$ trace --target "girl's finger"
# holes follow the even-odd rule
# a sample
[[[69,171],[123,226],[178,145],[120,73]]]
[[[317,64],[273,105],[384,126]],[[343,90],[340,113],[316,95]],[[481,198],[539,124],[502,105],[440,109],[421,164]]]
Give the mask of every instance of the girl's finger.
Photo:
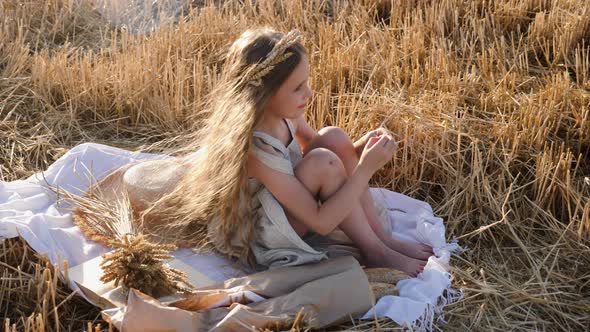
[[[378,129],[381,134],[384,135],[390,135],[389,129],[388,131],[386,128],[381,127]]]
[[[371,141],[375,143],[372,144],[372,146],[379,147],[385,147],[384,143],[384,137],[382,136],[378,137],[375,137],[371,138]]]
[[[385,135],[380,137],[384,138],[388,145],[389,143],[390,142],[395,142],[392,137]]]
[[[396,141],[392,140],[391,139],[392,144],[391,145],[387,145],[393,150],[394,150],[398,147],[398,143]]]
[[[383,145],[384,147],[385,145],[389,140],[386,136],[385,136],[380,136],[378,142],[379,143]]]
[[[380,141],[376,138],[378,137],[370,137],[367,143],[368,147],[369,148],[373,146],[375,144],[379,142]]]
[[[383,146],[389,150],[395,150],[396,146],[397,145],[395,141],[391,140],[387,140],[387,143]]]

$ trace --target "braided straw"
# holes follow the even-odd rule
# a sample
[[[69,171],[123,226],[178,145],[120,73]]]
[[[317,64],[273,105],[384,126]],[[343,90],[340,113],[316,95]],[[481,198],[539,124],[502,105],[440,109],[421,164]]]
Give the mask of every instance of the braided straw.
[[[388,268],[365,268],[364,271],[366,275],[369,282],[371,288],[376,299],[379,299],[384,296],[393,295],[399,295],[399,291],[396,285],[400,280],[408,279],[410,277],[408,275],[400,271],[394,269]]]
[[[284,53],[287,48],[298,42],[301,37],[301,33],[297,30],[293,30],[277,42],[264,61],[256,65],[255,69],[250,72],[246,79],[249,84],[259,87],[262,83],[262,78],[272,71],[276,65],[289,58],[294,53],[290,52]]]
[[[374,295],[377,300],[385,296],[393,295],[398,297],[399,293],[399,289],[394,285],[388,283],[372,282],[370,283],[369,283]]]
[[[365,268],[364,270],[369,282],[386,283],[393,284],[393,285],[402,280],[410,278],[406,273],[393,269],[389,268]]]

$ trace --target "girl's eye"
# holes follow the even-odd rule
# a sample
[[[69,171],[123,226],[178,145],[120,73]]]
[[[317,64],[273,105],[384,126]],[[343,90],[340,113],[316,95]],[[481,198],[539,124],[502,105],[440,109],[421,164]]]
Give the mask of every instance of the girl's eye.
[[[304,82],[300,84],[296,87],[295,91],[297,91],[301,90],[301,89],[303,86],[305,82]]]

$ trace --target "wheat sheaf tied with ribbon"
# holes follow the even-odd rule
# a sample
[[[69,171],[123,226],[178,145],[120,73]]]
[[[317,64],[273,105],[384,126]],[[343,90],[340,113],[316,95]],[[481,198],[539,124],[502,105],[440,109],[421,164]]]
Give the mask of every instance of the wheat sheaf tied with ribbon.
[[[296,30],[292,30],[277,42],[266,58],[261,62],[255,65],[254,69],[250,71],[246,78],[247,83],[257,87],[262,84],[262,79],[275,68],[275,66],[294,54],[291,52],[285,52],[285,50],[300,40],[301,36],[300,32]]]

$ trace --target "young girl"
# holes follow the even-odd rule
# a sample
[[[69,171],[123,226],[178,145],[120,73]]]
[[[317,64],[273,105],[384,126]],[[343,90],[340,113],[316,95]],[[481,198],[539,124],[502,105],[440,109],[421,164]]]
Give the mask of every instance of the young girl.
[[[344,131],[336,127],[326,127],[316,133],[306,122],[303,113],[312,93],[309,83],[309,62],[298,32],[293,31],[285,35],[268,28],[245,31],[229,48],[225,60],[221,81],[214,91],[208,118],[196,137],[200,150],[188,163],[174,188],[141,214],[144,225],[161,225],[160,230],[190,245],[211,244],[221,252],[244,260],[256,265],[269,267],[301,264],[318,261],[339,254],[328,246],[321,246],[315,239],[329,236],[337,229],[342,230],[361,252],[362,258],[367,265],[397,268],[413,276],[421,272],[433,249],[428,246],[394,240],[384,229],[368,189],[368,182],[373,174],[390,160],[398,145],[385,129],[372,130],[353,144]]]

